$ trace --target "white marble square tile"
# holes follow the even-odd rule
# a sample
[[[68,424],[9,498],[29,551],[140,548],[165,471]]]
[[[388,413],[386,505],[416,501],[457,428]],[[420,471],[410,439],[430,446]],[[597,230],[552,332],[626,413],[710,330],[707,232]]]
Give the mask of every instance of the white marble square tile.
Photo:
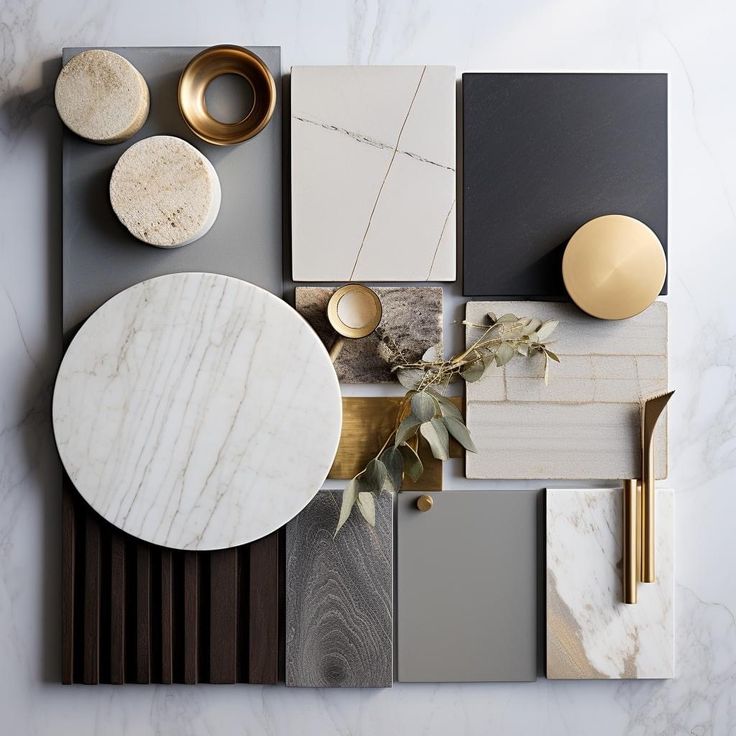
[[[658,489],[656,493],[656,583],[639,585],[637,604],[623,604],[622,599],[621,564],[622,524],[622,489],[548,489],[546,493],[546,637],[547,677],[551,679],[637,679],[674,677],[674,493],[670,490]]]
[[[611,480],[640,477],[640,400],[667,390],[667,304],[658,301],[638,316],[622,321],[601,321],[588,316],[572,304],[544,302],[467,302],[466,320],[482,324],[490,311],[498,315],[511,312],[521,316],[559,320],[559,326],[551,339],[550,348],[560,357],[561,363],[551,363],[549,385],[544,385],[544,360],[540,355],[527,359],[518,357],[501,369],[491,368],[481,380],[466,385],[467,424],[479,452],[466,454],[466,477],[484,479],[554,479]],[[655,430],[655,477],[667,478],[667,417],[666,410]],[[480,335],[479,330],[468,327],[466,337],[468,345]]]
[[[294,281],[454,281],[456,274],[455,140],[455,69],[443,66],[332,66],[328,67],[293,67],[291,80],[292,204],[292,273]]]

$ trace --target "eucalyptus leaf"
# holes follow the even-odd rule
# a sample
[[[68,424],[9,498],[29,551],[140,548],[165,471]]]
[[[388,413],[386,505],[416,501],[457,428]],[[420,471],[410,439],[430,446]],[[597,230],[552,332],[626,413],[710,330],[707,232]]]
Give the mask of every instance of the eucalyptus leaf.
[[[373,493],[369,492],[359,492],[357,500],[357,507],[363,517],[371,527],[375,527],[375,499]]]
[[[453,437],[467,450],[471,452],[477,452],[477,449],[473,441],[467,428],[463,422],[451,416],[445,416],[443,419],[445,425],[449,433]]]
[[[507,313],[498,318],[496,322],[503,323],[512,323],[518,321],[518,317],[511,313]]]
[[[394,444],[397,447],[410,438],[416,435],[418,428],[421,424],[421,422],[417,417],[410,413],[400,424],[397,430]]]
[[[545,362],[544,369],[544,381],[545,385],[548,385],[549,381],[549,359],[545,351],[544,358]]]
[[[488,312],[487,315],[488,319],[493,323],[496,323],[498,319],[494,312]]]
[[[548,349],[545,349],[545,354],[554,361],[559,363],[560,361],[559,357],[552,351]]]
[[[387,474],[386,482],[389,486],[390,490],[399,492],[401,486],[404,468],[404,459],[400,449],[393,447],[389,447],[381,454],[380,459],[386,468]]]
[[[426,350],[422,356],[422,361],[429,362],[434,362],[442,360],[442,346],[439,344],[435,344],[430,347]]]
[[[402,368],[396,371],[396,375],[397,379],[401,385],[410,390],[414,390],[421,382],[424,377],[424,371],[416,368]]]
[[[436,404],[434,399],[427,392],[421,391],[412,396],[411,402],[412,414],[422,422],[428,422],[433,418],[436,412]]]
[[[420,427],[420,432],[429,444],[433,455],[437,459],[446,461],[449,457],[449,434],[442,419],[435,418],[428,422],[424,422]]]
[[[480,379],[483,375],[485,371],[485,365],[483,360],[477,360],[471,364],[461,372],[461,375],[464,380],[468,382],[474,382]]]
[[[452,416],[462,421],[463,417],[461,412],[451,399],[445,396],[433,392],[433,394],[439,403],[441,412],[443,416]]]
[[[531,318],[528,323],[524,326],[522,331],[524,335],[530,335],[535,332],[541,327],[542,321],[535,318]]]
[[[340,513],[338,523],[333,536],[335,536],[348,519],[358,496],[359,490],[359,478],[362,472],[350,481],[343,492]]]
[[[381,460],[374,458],[367,465],[360,479],[360,483],[366,490],[378,492],[382,490],[388,475],[387,468]]]
[[[526,343],[521,343],[517,345],[516,349],[518,353],[519,354],[525,357],[529,356],[529,345]]]
[[[559,320],[548,320],[541,325],[537,331],[536,336],[537,341],[544,342],[552,334],[559,324]]]
[[[501,367],[509,362],[516,354],[515,348],[511,344],[503,342],[499,345],[495,355],[496,366]]]
[[[416,451],[408,444],[402,444],[399,449],[402,454],[404,462],[404,470],[405,472],[413,482],[416,482],[423,472],[423,464]]]

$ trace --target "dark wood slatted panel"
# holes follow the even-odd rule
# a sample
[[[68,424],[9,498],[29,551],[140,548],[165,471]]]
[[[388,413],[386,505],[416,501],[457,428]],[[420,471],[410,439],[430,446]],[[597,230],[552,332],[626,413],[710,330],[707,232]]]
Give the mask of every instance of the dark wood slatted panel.
[[[249,651],[249,683],[275,684],[279,678],[279,620],[280,614],[279,607],[280,597],[279,593],[280,575],[279,554],[280,548],[279,531],[250,544],[250,562]]]
[[[136,682],[145,684],[151,682],[151,624],[150,617],[151,603],[150,599],[151,587],[150,561],[151,555],[151,545],[142,542],[137,545],[136,558]]]
[[[74,490],[68,479],[64,475],[62,494],[62,587],[61,613],[62,633],[62,684],[69,684],[74,682],[75,673],[74,666],[74,636],[75,620],[74,616],[75,586],[75,561],[76,531]]]
[[[210,683],[233,683],[237,681],[238,566],[238,552],[236,548],[213,551],[209,556],[210,562]]]
[[[126,558],[125,547],[125,541],[122,535],[112,533],[110,539],[110,683],[115,684],[123,684],[125,680],[125,623],[126,615],[125,608],[126,598],[125,593],[126,585],[125,562]]]
[[[102,519],[85,503],[65,476],[62,503],[62,683],[76,683],[276,683],[283,680],[284,623],[283,618],[283,529],[247,546],[209,552],[190,552],[160,548],[130,537]]]
[[[84,530],[85,539],[84,566],[84,608],[83,629],[84,633],[83,680],[84,684],[98,684],[100,679],[99,655],[100,647],[100,611],[101,589],[101,529],[99,517],[90,511],[86,514]]]

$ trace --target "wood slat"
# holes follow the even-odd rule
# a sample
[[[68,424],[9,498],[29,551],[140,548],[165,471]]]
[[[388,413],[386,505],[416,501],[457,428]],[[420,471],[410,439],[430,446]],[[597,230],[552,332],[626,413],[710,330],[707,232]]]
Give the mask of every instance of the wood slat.
[[[88,684],[98,684],[100,672],[99,662],[100,658],[100,620],[101,530],[99,517],[90,508],[85,515],[84,590],[84,622],[83,683]]]
[[[198,664],[199,658],[198,654],[199,640],[198,635],[199,569],[198,552],[184,552],[184,610],[183,614],[184,622],[184,667],[183,678],[185,683],[195,685],[198,681]]]
[[[142,542],[136,546],[136,637],[136,666],[135,670],[137,683],[149,683],[151,679],[151,640],[150,599],[151,577],[150,568],[151,546]]]
[[[115,684],[123,684],[125,680],[125,630],[126,606],[125,541],[122,534],[113,529],[111,533],[110,544],[110,683]]]
[[[238,593],[238,548],[213,551],[209,554],[210,564],[210,631],[209,635],[210,665],[209,679],[211,683],[234,683],[237,679],[237,653]]]
[[[74,632],[75,622],[74,611],[75,589],[75,556],[76,532],[74,490],[68,479],[64,476],[62,492],[62,576],[61,617],[62,633],[62,684],[70,684],[74,683]]]
[[[171,549],[161,549],[160,554],[160,649],[161,665],[160,682],[167,684],[172,683],[174,675],[173,664],[173,557]]]
[[[249,615],[249,683],[274,684],[278,682],[279,670],[279,532],[275,532],[250,544]]]

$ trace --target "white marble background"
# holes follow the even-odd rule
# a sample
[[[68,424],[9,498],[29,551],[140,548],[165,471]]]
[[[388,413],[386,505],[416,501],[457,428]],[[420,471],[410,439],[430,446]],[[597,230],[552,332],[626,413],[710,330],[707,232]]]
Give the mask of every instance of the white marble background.
[[[0,720],[2,734],[113,735],[304,734],[539,734],[557,735],[728,734],[736,732],[736,537],[733,530],[736,513],[736,314],[733,282],[736,265],[736,42],[736,8],[726,0],[630,0],[479,0],[468,2],[383,0],[278,2],[231,0],[208,3],[192,0],[98,2],[77,0],[3,1],[0,5]],[[670,410],[671,471],[669,485],[677,490],[677,679],[669,682],[547,682],[513,685],[399,685],[388,691],[317,691],[235,686],[87,688],[59,686],[59,469],[49,427],[50,385],[60,354],[60,128],[50,100],[57,58],[63,45],[207,45],[221,42],[282,45],[284,64],[423,63],[453,64],[460,70],[665,70],[670,73],[671,383],[678,390]],[[459,303],[449,316],[460,317]]]

